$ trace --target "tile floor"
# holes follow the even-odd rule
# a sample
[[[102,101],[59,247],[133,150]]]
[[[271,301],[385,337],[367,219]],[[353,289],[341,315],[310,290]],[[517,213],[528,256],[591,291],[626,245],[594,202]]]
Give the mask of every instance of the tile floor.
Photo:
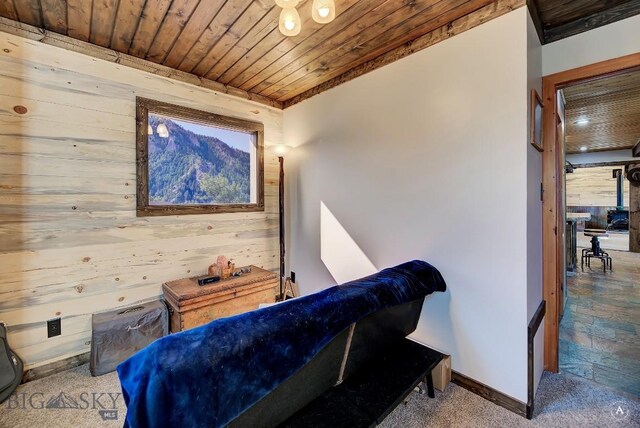
[[[575,275],[567,278],[569,299],[560,326],[560,370],[593,380],[597,382],[640,397],[640,297],[640,254],[618,251],[610,251],[613,261],[613,271],[602,272],[600,263],[592,263],[592,269],[585,267],[584,272],[578,268]]]

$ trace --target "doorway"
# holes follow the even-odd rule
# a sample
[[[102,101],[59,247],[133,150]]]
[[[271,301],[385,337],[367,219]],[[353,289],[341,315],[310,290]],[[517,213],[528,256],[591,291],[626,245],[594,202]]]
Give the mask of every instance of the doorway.
[[[565,290],[559,330],[559,370],[635,395],[640,397],[640,342],[637,335],[640,322],[640,252],[631,252],[629,226],[630,201],[637,196],[632,191],[632,182],[627,179],[628,171],[634,160],[631,149],[640,137],[640,69],[626,72],[592,81],[572,85],[560,90],[559,99],[564,113],[565,133],[562,137],[566,153],[564,165],[565,199],[565,237],[566,263]]]
[[[560,321],[565,302],[565,294],[570,295],[567,291],[566,263],[567,257],[565,235],[566,228],[565,201],[565,160],[566,156],[565,141],[557,130],[557,125],[561,120],[560,115],[559,90],[581,83],[596,81],[640,68],[640,53],[543,77],[543,101],[544,105],[543,136],[544,141],[543,164],[543,277],[544,297],[547,303],[547,315],[545,319],[545,369],[554,372],[559,370]]]

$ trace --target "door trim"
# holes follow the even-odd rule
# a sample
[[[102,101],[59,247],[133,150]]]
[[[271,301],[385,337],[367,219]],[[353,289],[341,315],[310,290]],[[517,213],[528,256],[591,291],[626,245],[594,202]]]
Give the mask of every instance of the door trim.
[[[545,319],[544,358],[544,369],[553,372],[558,372],[559,318],[559,310],[562,298],[559,281],[558,269],[563,264],[558,262],[563,255],[564,245],[560,228],[564,219],[560,218],[562,210],[561,191],[564,184],[560,168],[565,168],[561,162],[564,149],[556,137],[557,90],[575,83],[593,80],[620,73],[640,66],[640,52],[625,56],[557,73],[543,77],[543,132],[544,150],[542,158],[543,172],[543,297],[547,305],[547,315]]]

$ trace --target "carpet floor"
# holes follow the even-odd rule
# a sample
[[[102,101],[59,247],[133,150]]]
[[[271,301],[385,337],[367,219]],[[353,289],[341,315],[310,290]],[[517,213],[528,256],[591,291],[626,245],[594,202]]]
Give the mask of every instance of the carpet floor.
[[[443,393],[436,392],[436,399],[430,399],[425,395],[414,393],[382,422],[383,428],[464,427],[564,427],[572,428],[589,427],[640,427],[640,401],[633,397],[616,392],[593,382],[568,374],[545,374],[538,390],[534,420],[528,421],[452,383]],[[121,427],[126,411],[116,374],[112,373],[96,378],[90,377],[87,365],[22,385],[11,399],[0,405],[0,427],[25,428],[94,428]]]

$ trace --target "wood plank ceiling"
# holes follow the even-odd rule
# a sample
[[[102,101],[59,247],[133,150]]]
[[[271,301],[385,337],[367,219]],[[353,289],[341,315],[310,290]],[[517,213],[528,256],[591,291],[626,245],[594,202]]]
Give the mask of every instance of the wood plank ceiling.
[[[566,153],[577,153],[581,152],[580,148],[584,146],[587,151],[603,151],[608,150],[631,149],[640,139],[640,70],[633,70],[625,73],[572,86],[562,89],[566,102]],[[586,119],[588,123],[580,123]]]
[[[524,4],[525,0],[335,0],[338,15],[334,21],[325,25],[316,24],[311,18],[311,0],[302,0],[298,7],[302,22],[302,32],[296,37],[285,37],[277,30],[280,10],[272,0],[0,0],[0,16],[159,64],[240,90],[250,98],[266,100],[278,106],[287,106],[417,50],[412,43],[425,34],[441,32],[432,38],[440,40],[464,27],[469,28]],[[528,0],[540,32],[549,41],[640,12],[640,0]],[[474,15],[466,24],[454,24]],[[417,43],[424,48],[429,43]]]
[[[281,9],[271,0],[0,0],[0,16],[144,59],[279,101],[284,102],[416,38],[490,4],[492,0],[336,0],[337,15],[334,21],[325,25],[316,24],[311,18],[311,0],[303,0],[297,8],[301,16],[302,30],[297,37],[285,37],[278,31],[278,17]]]
[[[640,13],[640,0],[528,0],[529,5],[542,43],[549,43],[636,15]]]

